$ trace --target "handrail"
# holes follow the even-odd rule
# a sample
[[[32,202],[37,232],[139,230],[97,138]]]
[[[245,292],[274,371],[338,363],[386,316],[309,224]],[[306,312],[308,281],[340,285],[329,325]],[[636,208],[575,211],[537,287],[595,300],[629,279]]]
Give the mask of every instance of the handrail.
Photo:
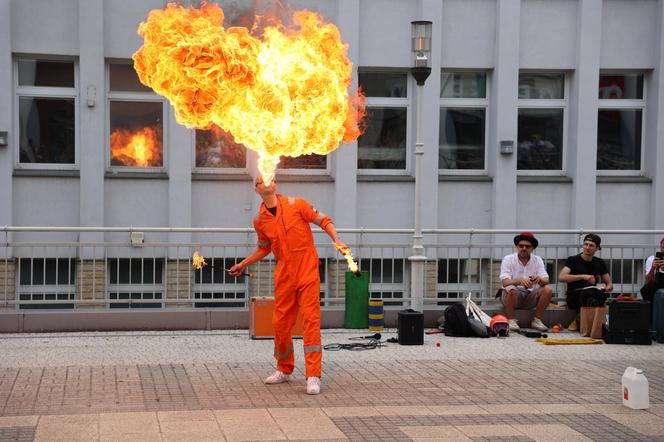
[[[1,226],[0,232],[73,232],[122,233],[141,232],[164,233],[251,233],[255,229],[248,227],[241,228],[211,227],[138,227],[134,226],[122,227],[64,227],[42,226]],[[581,235],[586,233],[628,235],[662,235],[664,231],[655,229],[569,229],[529,229],[533,234],[576,234]],[[509,234],[520,233],[524,229],[422,229],[422,233],[443,235],[444,234],[467,234],[471,235],[484,234]],[[414,229],[393,229],[365,228],[337,228],[337,232],[355,234],[375,233],[394,234],[412,234]]]

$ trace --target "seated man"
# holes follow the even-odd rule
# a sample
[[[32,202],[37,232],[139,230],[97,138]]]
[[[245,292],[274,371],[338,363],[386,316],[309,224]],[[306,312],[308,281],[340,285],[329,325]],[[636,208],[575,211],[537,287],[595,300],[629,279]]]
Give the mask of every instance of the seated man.
[[[531,323],[531,327],[540,331],[548,330],[547,326],[542,323],[541,318],[544,311],[551,301],[552,290],[549,284],[549,277],[541,258],[533,254],[534,249],[538,246],[538,241],[531,232],[524,232],[514,237],[514,243],[518,252],[506,256],[502,259],[500,277],[503,288],[502,300],[508,317],[510,330],[520,330],[517,321],[514,317],[515,308],[531,309],[536,308],[534,317]]]
[[[590,286],[596,286],[601,289],[606,293],[610,293],[613,288],[612,281],[606,264],[603,259],[594,256],[597,251],[601,249],[601,238],[595,234],[588,234],[583,238],[582,253],[568,257],[559,275],[559,281],[567,283],[566,298],[568,309],[579,310],[581,306],[580,293],[579,289]]]
[[[646,282],[640,291],[643,299],[652,303],[655,292],[660,289],[664,289],[664,236],[660,241],[660,251],[654,255],[647,258],[645,268],[645,278]]]

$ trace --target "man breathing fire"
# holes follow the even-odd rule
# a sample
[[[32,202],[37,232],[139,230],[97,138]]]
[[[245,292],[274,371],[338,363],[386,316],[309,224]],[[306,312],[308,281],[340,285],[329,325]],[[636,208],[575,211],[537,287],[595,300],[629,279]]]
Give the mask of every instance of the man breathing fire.
[[[275,272],[275,307],[273,315],[273,322],[275,330],[274,349],[274,356],[277,362],[277,370],[264,380],[266,384],[276,384],[288,381],[294,369],[293,342],[291,332],[296,320],[298,309],[302,310],[304,334],[304,348],[308,394],[320,394],[322,363],[322,353],[320,329],[320,281],[318,268],[319,264],[318,256],[314,243],[310,223],[315,223],[329,235],[338,250],[343,250],[348,248],[339,238],[331,218],[313,208],[309,202],[302,198],[288,197],[276,193],[277,184],[273,181],[266,185],[260,175],[255,182],[255,191],[262,198],[263,202],[253,222],[258,238],[257,248],[246,258],[228,271],[233,276],[240,276],[248,266],[262,259],[272,252],[277,260]]]

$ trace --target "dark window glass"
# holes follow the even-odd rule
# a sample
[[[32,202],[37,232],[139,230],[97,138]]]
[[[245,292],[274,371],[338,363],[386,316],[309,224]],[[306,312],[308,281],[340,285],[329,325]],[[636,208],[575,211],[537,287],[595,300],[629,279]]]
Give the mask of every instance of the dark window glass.
[[[478,283],[480,280],[479,271],[480,263],[478,259],[440,259],[438,262],[438,283],[442,284],[463,283]]]
[[[327,156],[311,154],[312,155],[303,155],[299,157],[291,158],[293,157],[282,156],[278,165],[278,169],[325,169],[327,165]]]
[[[72,261],[68,258],[22,258],[19,263],[20,267],[19,277],[20,285],[44,285],[66,285],[75,283],[75,268]]]
[[[65,87],[72,88],[75,86],[74,68],[74,63],[70,61],[54,61],[32,60],[24,59],[18,61],[18,82],[19,86]]]
[[[196,167],[225,168],[246,168],[246,146],[236,143],[230,134],[215,126],[208,130],[196,130]]]
[[[441,83],[440,98],[486,98],[486,74],[482,72],[443,72],[441,75]]]
[[[640,170],[641,166],[642,111],[637,109],[626,109],[624,110],[600,110],[598,117],[597,170]]]
[[[368,109],[366,118],[367,128],[358,140],[358,169],[406,169],[406,132],[407,110],[403,108],[383,108],[373,107]]]
[[[109,300],[160,300],[162,300],[162,292],[142,292],[144,293],[136,292],[129,293],[125,292],[113,292],[109,293]],[[146,303],[142,302],[138,303],[131,303],[110,303],[108,308],[161,308],[162,306],[160,302],[152,303]]]
[[[399,259],[381,259],[375,258],[373,259],[362,259],[359,264],[361,271],[365,271],[369,272],[370,283],[403,283],[403,261]]]
[[[629,74],[627,75],[600,75],[599,86],[599,99],[643,99],[643,74]]]
[[[30,285],[32,277],[32,260],[27,258],[19,259],[19,277],[20,285]]]
[[[163,114],[161,102],[111,101],[110,106],[110,157],[112,166],[149,167],[163,167],[163,135],[162,118]]]
[[[563,109],[518,109],[518,147],[517,170],[562,170],[563,113]]]
[[[205,258],[207,264],[200,269],[194,269],[194,284],[209,284],[213,283],[218,284],[240,284],[245,282],[245,276],[234,277],[226,272],[225,269],[229,269],[234,265],[245,258],[209,258]]]
[[[18,160],[22,163],[71,164],[75,163],[75,107],[73,98],[45,98],[19,97],[20,152]]]
[[[484,169],[485,131],[485,109],[453,108],[441,108],[440,113],[439,138],[439,169]]]
[[[364,93],[367,97],[407,97],[407,73],[379,73],[359,72],[359,84]]]
[[[613,259],[611,260],[605,260],[605,261],[609,267],[609,273],[614,284],[632,284],[637,283],[637,280],[634,276],[634,271],[636,268],[636,264],[633,260],[625,259]]]
[[[518,95],[520,99],[560,99],[564,98],[564,74],[527,73],[521,73],[519,76],[519,82]]]
[[[131,64],[109,64],[109,85],[111,91],[149,92],[152,92],[152,89],[146,86],[141,83],[136,72]]]

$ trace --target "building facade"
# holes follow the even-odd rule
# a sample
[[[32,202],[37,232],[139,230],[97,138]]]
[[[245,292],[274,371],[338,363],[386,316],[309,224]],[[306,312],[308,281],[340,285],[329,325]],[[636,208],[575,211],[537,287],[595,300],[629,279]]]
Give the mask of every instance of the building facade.
[[[664,0],[298,0],[288,6],[318,12],[340,29],[353,65],[353,87],[362,86],[368,98],[367,130],[356,143],[342,145],[329,156],[284,161],[276,176],[283,194],[304,196],[333,218],[339,228],[413,229],[415,126],[420,119],[425,149],[421,174],[423,229],[664,229]],[[0,148],[0,225],[94,227],[249,227],[260,202],[253,192],[252,177],[256,175],[256,155],[216,131],[196,131],[177,124],[170,103],[137,82],[130,58],[143,42],[135,31],[151,9],[165,7],[163,0],[0,0],[0,105],[0,127],[7,141]],[[408,71],[411,64],[411,20],[433,21],[431,75],[424,87],[422,115],[417,115],[415,83]],[[272,2],[221,1],[227,24],[244,25],[256,13],[283,13]],[[156,146],[147,158],[131,158],[113,147],[139,132]],[[212,236],[201,233],[174,232],[150,235],[153,241],[190,243],[233,240],[234,236]],[[85,232],[51,235],[48,240],[104,242],[127,238],[127,234]],[[77,254],[77,274],[86,274],[85,259],[110,254],[90,248]],[[106,262],[98,284],[114,285],[109,274],[133,263],[118,260],[114,267]],[[13,233],[10,240],[40,240],[44,233]],[[18,252],[5,246],[2,256],[18,267]],[[380,241],[410,242],[410,238],[393,239],[386,234]]]

